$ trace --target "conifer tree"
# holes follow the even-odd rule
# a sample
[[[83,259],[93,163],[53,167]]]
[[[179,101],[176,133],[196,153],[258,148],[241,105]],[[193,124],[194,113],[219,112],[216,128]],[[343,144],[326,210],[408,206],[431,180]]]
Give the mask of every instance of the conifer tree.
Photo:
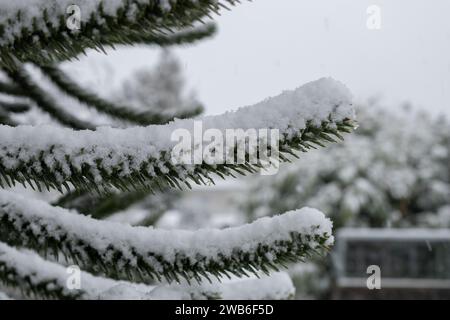
[[[258,220],[244,226],[220,230],[204,229],[195,231],[161,230],[142,226],[138,227],[102,220],[107,215],[153,194],[189,188],[194,184],[211,184],[217,179],[257,173],[263,166],[260,150],[246,148],[243,163],[225,163],[211,160],[193,164],[173,163],[170,153],[176,143],[171,140],[171,132],[181,128],[193,133],[194,122],[191,118],[201,113],[202,107],[196,104],[185,107],[161,104],[155,99],[146,100],[156,104],[143,109],[130,106],[131,97],[121,101],[106,99],[79,84],[60,68],[60,63],[73,60],[93,49],[102,52],[120,45],[144,44],[164,47],[195,42],[214,34],[215,26],[204,21],[239,2],[234,0],[61,0],[57,1],[37,0],[31,5],[24,0],[2,4],[0,11],[0,64],[3,74],[0,84],[0,197],[0,289],[2,297],[79,299],[140,298],[224,298],[243,287],[268,288],[266,282],[275,279],[269,290],[255,290],[260,298],[285,298],[292,295],[292,286],[279,270],[292,262],[302,261],[313,255],[326,253],[333,243],[331,221],[315,209],[305,208]],[[277,129],[280,134],[278,146],[280,160],[288,161],[311,149],[343,139],[342,134],[351,132],[355,125],[351,95],[341,83],[331,79],[321,79],[257,104],[226,114],[201,118],[202,126],[224,132],[229,129]],[[67,99],[55,94],[53,88],[92,110],[121,124],[100,127],[68,106]],[[28,111],[37,107],[55,122],[48,125],[23,125],[15,121],[15,115]],[[17,191],[17,185],[40,192],[55,190],[61,193],[61,198],[52,204],[41,200],[33,200]],[[82,287],[74,290],[67,285],[67,265],[81,267]],[[76,19],[74,4],[80,9],[77,28],[69,28],[68,19]],[[238,138],[224,153],[235,156],[240,142]],[[38,70],[48,84],[36,78],[30,70]],[[225,280],[243,278],[242,284]],[[154,93],[164,89],[156,86],[149,91]],[[210,144],[202,140],[198,149]],[[257,163],[250,161],[251,156],[257,156]],[[135,90],[130,90],[131,95],[142,94]],[[177,98],[169,104],[181,103]]]

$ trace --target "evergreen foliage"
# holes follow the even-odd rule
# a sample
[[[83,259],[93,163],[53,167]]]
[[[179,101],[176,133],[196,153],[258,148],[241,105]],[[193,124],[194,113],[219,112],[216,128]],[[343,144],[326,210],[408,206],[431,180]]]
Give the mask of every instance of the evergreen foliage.
[[[0,289],[12,297],[74,299],[124,298],[113,289],[124,285],[127,292],[149,300],[176,290],[185,298],[218,298],[227,294],[226,284],[218,284],[224,278],[255,276],[262,279],[248,279],[248,285],[267,287],[268,276],[291,263],[326,253],[333,242],[331,223],[321,212],[307,208],[256,221],[248,225],[223,230],[169,231],[150,227],[168,207],[176,193],[169,190],[213,183],[215,179],[256,173],[263,167],[259,150],[245,150],[244,162],[239,164],[218,163],[174,164],[169,157],[172,145],[163,143],[174,128],[190,127],[192,118],[204,111],[202,105],[178,106],[169,112],[151,104],[144,109],[104,98],[79,84],[59,67],[61,63],[73,60],[92,49],[103,52],[121,45],[153,45],[163,47],[190,44],[213,35],[216,29],[214,24],[201,24],[208,17],[239,2],[234,0],[171,0],[57,1],[37,0],[33,9],[25,1],[15,4],[5,4],[0,19],[0,65],[2,72],[0,82],[0,189],[0,219]],[[356,125],[347,92],[342,93],[342,85],[329,79],[322,80],[230,114],[202,118],[205,124],[239,127],[246,118],[255,121],[258,128],[280,129],[280,161],[286,162],[310,150],[343,140],[343,134],[353,131]],[[77,110],[67,110],[59,96],[50,93],[30,72],[30,67],[39,69],[45,78],[63,94],[83,105],[129,128],[97,128],[96,124],[78,117]],[[133,227],[103,220],[142,201],[152,214]],[[67,289],[65,266],[77,264],[90,284],[79,290]],[[15,117],[37,108],[56,122],[43,126],[24,126]],[[17,194],[19,185],[39,192],[58,190],[62,195],[51,204]],[[79,4],[84,13],[79,30],[68,30],[66,6]],[[292,296],[292,284],[284,279],[275,293],[261,291],[259,296],[283,298]],[[226,151],[237,155],[237,145]],[[249,161],[256,153],[258,163]],[[209,281],[212,287],[203,287]]]

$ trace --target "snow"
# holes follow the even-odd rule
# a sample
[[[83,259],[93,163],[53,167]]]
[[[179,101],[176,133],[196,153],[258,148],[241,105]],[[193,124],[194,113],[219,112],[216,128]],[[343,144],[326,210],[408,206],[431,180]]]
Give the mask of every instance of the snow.
[[[253,277],[233,279],[222,282],[215,281],[212,283],[204,282],[200,285],[188,285],[184,283],[175,285],[165,285],[157,287],[152,291],[150,295],[152,299],[165,300],[175,300],[204,299],[208,297],[218,297],[225,300],[281,300],[293,297],[295,293],[295,289],[291,279],[287,273],[283,272],[275,272],[270,275],[260,275],[260,278]]]
[[[10,297],[4,293],[2,292],[0,292],[0,301],[5,300],[10,300]]]
[[[270,276],[263,276],[259,279],[255,278],[248,280],[248,279],[233,281],[224,286],[221,297],[225,300],[282,300],[292,298],[295,294],[295,288],[289,275],[283,271],[271,274]]]
[[[68,114],[73,115],[74,118],[91,123],[95,126],[100,126],[111,123],[111,119],[93,108],[90,108],[73,97],[68,95],[63,92],[49,79],[42,72],[39,68],[31,64],[24,64],[23,66],[28,75],[33,82],[39,85],[39,88],[45,92],[50,97],[54,100],[58,107]],[[54,125],[56,123],[54,119],[50,117],[48,118],[41,116],[39,120],[38,124],[50,124]],[[42,116],[47,114],[42,112]],[[24,122],[28,124],[30,122]],[[113,126],[116,126],[115,122]]]
[[[260,245],[266,245],[273,250],[283,250],[278,248],[274,241],[291,240],[291,232],[297,232],[303,236],[312,235],[310,240],[304,239],[304,243],[309,245],[313,248],[317,248],[318,244],[314,238],[315,235],[331,237],[324,244],[329,245],[333,244],[332,229],[332,223],[320,212],[314,209],[306,208],[270,218],[262,218],[250,224],[221,230],[215,229],[204,229],[193,231],[178,231],[161,230],[143,227],[135,227],[107,221],[100,221],[73,213],[61,208],[53,207],[43,201],[26,199],[25,197],[6,191],[0,191],[0,218],[7,218],[19,226],[23,224],[29,224],[33,226],[32,231],[38,239],[48,233],[56,240],[63,238],[78,251],[79,240],[88,244],[101,254],[105,262],[113,263],[112,257],[108,254],[111,246],[117,251],[121,252],[125,263],[135,265],[136,259],[132,252],[136,252],[149,264],[154,266],[155,262],[149,254],[151,252],[161,256],[170,263],[176,263],[177,254],[185,255],[193,263],[197,261],[199,256],[203,256],[208,260],[218,259],[220,255],[231,257],[236,249],[242,252],[253,252]]]
[[[222,282],[215,281],[211,283],[205,282],[195,285],[190,285],[186,283],[169,285],[151,286],[140,284],[135,284],[123,281],[116,281],[99,277],[95,277],[82,271],[80,277],[80,289],[68,289],[67,284],[70,275],[65,267],[49,261],[44,260],[33,252],[26,250],[17,250],[0,242],[0,262],[17,271],[17,276],[23,279],[30,279],[31,285],[36,286],[51,281],[55,289],[62,289],[65,296],[73,296],[82,299],[119,300],[157,300],[204,299],[211,297],[226,299],[247,299],[251,300],[272,299],[285,299],[293,296],[295,292],[291,279],[285,272],[276,272],[270,275],[261,275],[259,279],[254,277],[249,278],[226,280]],[[0,300],[6,300],[11,297],[0,291]],[[13,288],[4,287],[14,293]],[[51,290],[48,286],[47,290]]]
[[[356,226],[370,226],[371,221],[375,220],[387,226],[405,227],[418,226],[416,217],[429,215],[428,220],[419,222],[421,226],[448,227],[450,219],[445,219],[445,207],[450,206],[450,172],[449,168],[450,150],[450,123],[442,119],[433,119],[424,114],[402,109],[387,110],[377,105],[358,107],[358,122],[360,126],[353,134],[347,136],[344,142],[331,145],[327,149],[310,151],[293,164],[282,168],[278,175],[266,178],[260,177],[252,183],[252,189],[249,196],[257,208],[251,211],[261,217],[280,207],[284,210],[305,206],[313,207],[327,213],[337,225]],[[435,219],[438,212],[442,219]],[[284,192],[286,184],[290,187]],[[284,201],[279,201],[281,194]]]
[[[61,288],[66,288],[66,284],[67,274],[65,268],[55,264],[46,262],[38,256],[30,251],[22,251],[20,252],[0,242],[0,263],[7,266],[10,269],[14,269],[17,276],[23,279],[28,278],[31,285],[36,286],[49,281],[55,281],[57,286]],[[66,294],[71,295],[71,293],[66,290]]]
[[[70,16],[65,12],[70,5],[79,5],[81,13],[80,18],[82,23],[87,22],[93,14],[97,19],[97,23],[101,25],[103,20],[99,14],[98,6],[102,3],[104,14],[108,16],[114,16],[118,9],[122,7],[127,1],[123,0],[109,0],[105,1],[101,0],[16,0],[12,1],[6,0],[2,0],[0,8],[0,25],[5,26],[5,31],[0,41],[1,45],[12,42],[16,36],[20,35],[23,28],[30,30],[32,27],[33,19],[36,18],[38,28],[48,34],[49,31],[43,20],[44,9],[48,12],[49,23],[56,28],[60,26],[60,16]],[[176,1],[162,0],[134,0],[133,2],[143,4],[151,2],[159,5],[165,11],[170,10],[170,2],[174,3]],[[135,14],[137,13],[133,6],[130,6],[128,14],[129,19],[134,19]],[[20,9],[21,20],[17,19],[17,14]]]
[[[37,158],[42,153],[47,167],[54,172],[58,172],[60,180],[69,179],[72,168],[79,171],[83,165],[88,165],[90,172],[98,183],[103,182],[98,170],[109,172],[117,168],[123,177],[134,171],[141,170],[143,165],[147,165],[148,175],[155,176],[155,169],[166,170],[165,164],[168,159],[160,159],[162,151],[168,156],[178,141],[171,141],[171,135],[175,129],[187,129],[194,137],[194,119],[186,120],[176,120],[166,125],[156,125],[123,129],[100,127],[95,131],[75,131],[71,129],[45,125],[41,126],[21,126],[14,128],[7,126],[0,126],[0,166],[8,170],[14,170],[25,162],[28,170],[34,169],[39,172],[43,168]],[[315,127],[327,122],[331,126],[336,122],[354,118],[354,111],[352,105],[352,97],[348,89],[341,83],[330,78],[322,78],[291,91],[286,91],[279,95],[256,104],[217,116],[208,116],[201,119],[203,130],[214,128],[220,130],[224,137],[226,129],[260,129],[275,128],[288,137],[295,136],[310,123]],[[183,178],[186,173],[186,167],[178,172]]]

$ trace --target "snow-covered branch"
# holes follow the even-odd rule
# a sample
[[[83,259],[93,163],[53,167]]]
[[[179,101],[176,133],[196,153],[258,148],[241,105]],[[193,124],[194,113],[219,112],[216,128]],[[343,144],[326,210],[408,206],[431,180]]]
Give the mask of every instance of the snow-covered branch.
[[[44,74],[62,91],[74,97],[82,103],[94,108],[98,111],[118,119],[129,121],[133,123],[141,125],[160,124],[166,123],[175,118],[181,119],[194,117],[200,114],[204,109],[199,105],[188,110],[183,110],[176,114],[167,115],[152,109],[152,106],[146,106],[150,109],[144,112],[133,110],[133,108],[129,106],[118,105],[100,97],[94,93],[79,86],[76,82],[71,79],[62,71],[58,67],[52,66],[42,66],[41,69]]]
[[[76,274],[72,270],[53,262],[45,260],[33,252],[26,250],[19,250],[4,243],[0,242],[0,289],[4,290],[9,293],[11,297],[43,299],[141,299],[152,299],[151,293],[154,287],[150,286],[134,284],[121,281],[114,281],[106,278],[96,277],[82,271]],[[10,298],[5,294],[2,298],[2,294],[0,291],[0,300]],[[75,275],[78,279],[70,278]]]
[[[14,87],[18,87],[21,93],[21,96],[29,97],[42,111],[52,116],[56,120],[63,125],[69,126],[78,130],[85,129],[95,129],[94,125],[76,118],[75,116],[68,112],[61,106],[59,104],[57,100],[47,94],[32,78],[24,66],[18,66],[16,70],[3,69],[14,83]]]
[[[15,69],[15,58],[22,62],[32,61],[42,65],[73,59],[90,49],[104,51],[105,47],[123,44],[128,45],[138,43],[166,43],[171,41],[178,42],[183,41],[183,36],[187,36],[187,40],[192,41],[205,35],[203,32],[180,35],[171,40],[166,34],[192,27],[195,22],[201,22],[212,13],[217,13],[226,4],[233,5],[237,2],[233,0],[185,0],[181,1],[155,0],[39,0],[3,1],[0,10],[0,64],[7,68]]]
[[[260,159],[259,149],[246,149],[243,164],[231,164],[218,161],[205,161],[200,164],[174,164],[171,152],[178,142],[172,139],[172,133],[177,129],[186,130],[195,137],[195,120],[176,120],[166,125],[118,129],[102,127],[94,131],[77,131],[49,126],[22,126],[15,128],[0,125],[0,186],[10,185],[19,182],[39,189],[43,186],[60,190],[64,187],[70,190],[70,184],[79,189],[89,189],[99,191],[108,190],[114,187],[123,190],[147,188],[151,190],[163,187],[180,187],[183,183],[190,187],[187,179],[199,184],[205,183],[204,179],[212,181],[210,174],[214,173],[223,176],[253,172],[260,168],[260,164],[248,162],[252,158]],[[240,129],[245,131],[249,129],[278,129],[280,138],[279,145],[281,160],[289,160],[285,155],[295,155],[293,151],[306,151],[317,146],[323,146],[323,142],[336,142],[336,138],[343,139],[340,133],[352,131],[355,125],[351,94],[345,86],[338,82],[329,78],[324,78],[307,84],[295,90],[286,92],[257,104],[218,116],[210,116],[200,119],[203,130],[212,128],[218,130],[225,136],[227,130]],[[245,135],[234,140],[231,145],[227,145],[225,160],[230,154],[234,158],[237,147],[247,143]],[[202,141],[195,147],[204,149],[202,144],[209,145],[210,141]]]
[[[30,200],[8,191],[0,191],[0,241],[36,250],[45,256],[52,254],[55,259],[61,259],[63,254],[66,261],[77,264],[84,270],[112,278],[147,283],[154,279],[172,281],[178,281],[183,277],[189,282],[192,278],[200,282],[202,276],[208,278],[212,276],[218,279],[225,275],[247,276],[260,270],[266,273],[290,262],[300,261],[308,256],[326,251],[333,242],[331,222],[318,210],[306,208],[270,218],[264,218],[247,225],[220,230],[212,229],[205,229],[193,231],[173,230],[160,230],[149,228],[129,226],[107,221],[100,221],[51,206],[45,202],[37,200]]]

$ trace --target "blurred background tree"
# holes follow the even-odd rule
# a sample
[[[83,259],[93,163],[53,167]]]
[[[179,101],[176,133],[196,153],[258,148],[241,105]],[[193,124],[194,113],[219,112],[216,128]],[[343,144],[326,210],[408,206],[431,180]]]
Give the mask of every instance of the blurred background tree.
[[[0,73],[0,124],[16,126],[22,124],[50,124],[73,127],[79,129],[91,128],[101,125],[124,127],[135,125],[164,124],[176,118],[194,117],[203,113],[204,107],[196,98],[194,92],[187,92],[180,62],[171,52],[170,45],[179,44],[187,44],[214,36],[216,29],[215,24],[210,23],[185,32],[173,35],[172,41],[168,41],[160,50],[160,58],[152,68],[136,70],[129,78],[123,80],[117,88],[109,87],[113,79],[101,79],[106,88],[96,88],[95,92],[83,84],[79,84],[73,76],[57,65],[40,66],[30,63],[21,65],[21,74],[5,70]],[[75,210],[99,219],[105,219],[113,215],[120,220],[131,219],[127,222],[137,225],[152,225],[160,218],[162,214],[171,208],[179,192],[168,189],[165,193],[152,194],[148,189],[108,195],[100,195],[95,193],[74,191],[52,200],[55,205]],[[114,67],[103,65],[105,78],[114,76]],[[107,97],[100,95],[102,91],[107,93]],[[26,91],[29,85],[35,90]],[[154,38],[154,42],[158,45],[158,38]]]
[[[383,105],[375,98],[367,103],[358,105],[358,118],[360,126],[345,142],[326,149],[313,151],[291,164],[284,166],[278,175],[271,177],[254,177],[249,184],[250,191],[242,198],[241,207],[250,220],[276,212],[281,212],[301,206],[317,207],[330,217],[336,230],[343,227],[399,228],[418,227],[450,227],[450,124],[445,117],[432,117],[425,111],[416,112],[408,103],[399,108],[389,108]],[[331,266],[331,259],[318,261],[309,265],[298,265],[290,270],[297,282],[297,293],[301,296],[328,297],[332,273]]]
[[[251,218],[264,216],[273,210],[287,210],[303,205],[317,207],[330,215],[336,228],[347,226],[370,227],[403,227],[425,225],[431,222],[429,215],[445,210],[450,203],[450,146],[449,142],[450,130],[449,124],[444,118],[434,119],[424,112],[416,113],[407,106],[391,112],[376,105],[360,106],[359,110],[360,128],[341,145],[334,145],[327,149],[313,151],[291,165],[287,165],[277,176],[269,180],[258,176],[251,189],[250,198],[243,206]],[[447,226],[443,220],[441,226]]]

